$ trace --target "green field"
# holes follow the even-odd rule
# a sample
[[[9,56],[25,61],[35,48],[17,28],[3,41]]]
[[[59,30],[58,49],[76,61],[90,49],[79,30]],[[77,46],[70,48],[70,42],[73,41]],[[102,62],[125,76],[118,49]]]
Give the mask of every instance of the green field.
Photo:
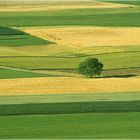
[[[29,103],[32,104],[41,103],[39,104],[48,103],[63,103],[70,102],[68,103],[75,102],[86,102],[109,101],[133,101],[140,100],[140,96],[139,92],[130,92],[125,93],[114,93],[116,94],[109,93],[103,94],[105,93],[96,93],[92,94],[87,93],[83,94],[84,93],[80,94],[61,94],[61,97],[60,94],[56,94],[38,95],[31,95],[13,96],[0,96],[0,105],[18,104],[25,104]]]
[[[0,97],[1,104],[0,107],[0,124],[0,138],[27,138],[31,139],[36,138],[59,138],[63,139],[70,138],[107,138],[105,139],[114,138],[139,138],[139,112],[140,106],[139,108],[140,102],[134,100],[139,100],[139,93],[118,93],[114,94],[93,94],[61,95],[52,95],[14,96]],[[10,116],[8,115],[20,114],[20,116]],[[27,115],[28,114],[38,114],[36,115]],[[43,104],[47,102],[49,104]],[[44,115],[39,115],[43,113]],[[23,116],[24,113],[26,116]],[[82,101],[84,102],[77,102]],[[88,113],[93,112],[95,113]],[[73,113],[75,114],[68,114]],[[46,115],[45,114],[50,114]]]
[[[79,101],[73,102],[69,102],[43,103],[35,103],[17,104],[10,104],[0,105],[0,116],[21,115],[35,115],[48,114],[46,115],[53,114],[68,114],[87,113],[114,113],[119,112],[117,113],[126,112],[139,112],[140,110],[140,101],[95,101],[88,101],[87,103],[86,99],[84,102],[77,102]]]
[[[17,70],[13,68],[14,69],[10,68],[12,69],[0,68],[0,79],[6,79],[21,78],[27,78],[42,77],[50,77],[57,76],[59,75],[46,74],[36,73],[31,71]]]
[[[69,10],[65,10],[58,12],[37,12],[33,13],[33,12],[27,14],[26,12],[19,13],[13,13],[15,12],[10,13],[6,12],[7,13],[1,13],[0,16],[0,26],[9,26],[13,27],[20,26],[20,27],[27,26],[55,26],[74,25],[86,25],[105,26],[128,26],[139,27],[140,25],[140,18],[139,20],[140,12],[140,8],[138,7],[135,8],[128,8],[127,7],[125,12],[125,8],[123,9],[116,10],[114,9],[102,9],[104,10],[98,9],[94,9],[86,10],[88,9],[75,10],[71,11]],[[69,13],[70,15],[66,14]],[[105,13],[103,12],[106,11]]]
[[[127,0],[122,0],[124,1],[119,0],[115,1],[117,0],[109,0],[105,2],[116,3],[125,4],[136,5],[140,5],[140,1],[138,0],[129,1]],[[104,1],[106,0],[102,0]]]
[[[77,69],[78,64],[82,61],[86,59],[88,57],[1,57],[0,60],[0,65],[5,66],[22,68],[31,69]],[[127,68],[138,67],[140,66],[139,55],[140,57],[140,52],[129,52],[127,53],[111,53],[98,55],[88,56],[91,57],[95,57],[99,59],[105,64],[105,68],[103,69],[110,69]],[[115,61],[115,65],[114,63]]]
[[[38,96],[34,90],[34,95],[28,95],[28,92],[18,95],[8,94],[7,89],[14,91],[13,89],[16,84],[17,80],[25,85],[29,83],[31,78],[50,77],[67,78],[82,78],[77,72],[77,69],[79,63],[90,57],[98,58],[104,65],[104,68],[100,77],[96,77],[96,82],[99,80],[115,80],[116,83],[125,78],[125,82],[127,82],[127,78],[138,79],[140,78],[140,46],[139,42],[135,44],[135,39],[140,40],[139,36],[140,20],[140,1],[124,1],[120,0],[104,1],[108,4],[129,4],[129,6],[123,7],[101,7],[99,6],[103,6],[101,1],[97,4],[99,7],[94,8],[85,7],[97,2],[84,2],[78,1],[74,4],[72,1],[62,3],[58,0],[49,6],[56,5],[55,9],[48,10],[48,9],[41,10],[41,6],[45,7],[48,2],[38,0],[37,4],[30,3],[29,5],[25,5],[25,3],[18,0],[12,3],[0,0],[0,79],[1,83],[0,95],[0,138],[3,139],[140,139],[140,91],[116,92],[114,91],[110,93],[106,92],[78,93],[72,91],[69,87],[71,81],[65,81],[69,84],[68,86],[69,94],[57,94],[39,93]],[[98,29],[97,34],[91,34],[94,43],[94,36],[98,36],[100,32],[101,41],[98,42],[102,42],[106,36],[115,36],[118,41],[114,46],[109,45],[97,46],[96,45],[84,47],[79,45],[81,43],[80,39],[86,40],[86,32],[84,38],[81,34],[77,47],[70,39],[71,44],[63,43],[59,37],[61,30],[53,34],[47,32],[47,29],[52,28],[59,28],[68,27],[70,26],[75,28],[75,33],[78,37],[76,27],[96,27],[101,28],[106,27],[113,29],[108,32],[106,29],[104,34]],[[118,34],[122,41],[125,37],[119,32],[122,28],[135,29],[134,39],[129,37],[123,42],[131,41],[133,45],[129,44],[119,45],[119,41]],[[44,84],[49,85],[46,90],[46,87],[42,86],[43,82],[41,82],[35,85],[38,91],[46,91],[50,89],[61,90],[62,87],[57,87],[57,82],[62,83],[56,78],[56,81],[48,81]],[[41,37],[36,34],[32,35],[24,32],[28,29],[46,29],[45,35]],[[72,8],[70,7],[64,8],[67,3],[71,6],[81,4],[85,8]],[[11,11],[2,11],[1,9],[8,10],[9,5],[11,7]],[[36,9],[31,10],[40,4],[40,10]],[[21,89],[16,87],[18,91],[23,92],[24,87]],[[56,87],[51,86],[50,82],[55,83]],[[29,11],[23,11],[27,8],[25,6],[30,7]],[[102,85],[99,87],[94,87],[95,89],[104,88]],[[20,10],[14,11],[19,6],[21,6]],[[112,30],[119,28],[118,32]],[[32,81],[36,83],[36,78]],[[108,89],[112,89],[111,84]],[[77,88],[81,86],[79,85],[74,87]],[[58,10],[56,6],[60,6]],[[26,79],[17,79],[19,78],[24,78]],[[69,34],[73,31],[66,33]],[[88,34],[90,36],[90,30]],[[2,89],[4,86],[5,90]],[[89,86],[85,84],[84,86]]]
[[[11,116],[0,117],[0,136],[1,138],[5,138],[24,139],[22,138],[29,139],[33,139],[48,138],[52,139],[56,138],[63,139],[75,138],[86,139],[94,139],[92,138],[99,139],[123,139],[138,139],[140,136],[139,132],[140,130],[139,126],[140,124],[139,117],[140,119],[140,113],[91,113],[89,114],[80,114],[74,115],[76,114],[60,115],[48,115],[20,116],[15,116],[11,117]]]
[[[49,44],[52,42],[46,41],[44,40],[30,35],[15,29],[4,27],[0,27],[0,46],[23,46],[34,45]]]

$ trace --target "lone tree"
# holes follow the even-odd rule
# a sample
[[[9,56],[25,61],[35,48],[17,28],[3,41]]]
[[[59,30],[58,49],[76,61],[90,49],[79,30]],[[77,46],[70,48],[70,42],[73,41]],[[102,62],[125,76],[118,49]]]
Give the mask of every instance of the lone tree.
[[[89,58],[79,64],[78,71],[79,73],[88,77],[91,78],[95,75],[95,76],[100,75],[103,68],[103,64],[100,62],[99,62],[97,58]]]

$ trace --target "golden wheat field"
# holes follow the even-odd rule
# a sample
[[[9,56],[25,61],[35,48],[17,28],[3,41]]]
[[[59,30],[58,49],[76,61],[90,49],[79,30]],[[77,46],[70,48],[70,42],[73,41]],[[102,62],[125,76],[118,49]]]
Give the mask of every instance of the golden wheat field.
[[[75,77],[49,77],[47,78],[36,78],[14,79],[8,80],[10,79],[4,80],[0,80],[0,95],[17,95],[40,94],[46,94],[50,93],[54,94],[59,93],[57,94],[76,93],[94,93],[101,92],[105,93],[108,92],[122,92],[135,91],[139,91],[140,89],[140,78],[120,78],[102,79],[104,78],[98,79],[91,79]]]
[[[64,2],[66,1],[58,2],[54,1],[56,2],[47,1],[49,2],[46,2],[42,4],[41,3],[41,2],[37,4],[32,5],[32,2],[28,3],[29,2],[25,2],[22,4],[23,3],[19,4],[21,3],[14,5],[16,4],[10,5],[8,4],[4,6],[0,6],[0,11],[3,12],[13,11],[13,12],[30,11],[43,11],[56,10],[73,9],[81,9],[90,8],[88,9],[93,8],[119,8],[128,7],[132,5],[122,4],[117,4],[102,2],[92,1],[94,2],[89,1],[81,2],[82,3],[78,2],[72,2],[74,1]],[[133,5],[132,7],[134,7]]]
[[[60,27],[40,28],[24,29],[24,31],[28,33],[44,39],[49,40],[61,45],[69,45],[72,47],[80,48],[96,46],[111,46],[136,45],[140,45],[140,28],[138,27],[114,27],[116,28],[108,27],[81,27],[75,26],[77,27]]]

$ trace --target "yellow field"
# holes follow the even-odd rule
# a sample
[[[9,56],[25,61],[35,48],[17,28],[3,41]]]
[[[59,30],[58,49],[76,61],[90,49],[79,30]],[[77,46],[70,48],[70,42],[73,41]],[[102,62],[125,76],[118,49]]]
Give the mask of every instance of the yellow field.
[[[140,45],[140,29],[139,27],[135,28],[131,27],[120,27],[116,28],[106,27],[81,27],[75,26],[77,27],[56,27],[44,28],[38,29],[40,28],[28,29],[24,29],[24,31],[28,33],[44,39],[49,40],[61,45],[68,45],[74,48],[82,48],[96,46],[115,46]]]
[[[0,5],[0,12],[6,11],[5,12],[11,11],[16,12],[14,11],[18,12],[19,10],[19,12],[24,11],[42,11],[57,10],[72,9],[76,9],[93,8],[114,8],[131,7],[129,6],[133,7],[135,6],[124,4],[119,4],[103,2],[89,1],[91,0],[87,1],[83,1],[81,0],[81,4],[78,0],[78,2],[70,1],[46,1],[38,2],[38,4],[34,2],[26,1],[23,3],[19,3],[18,1],[13,3],[11,1],[11,5],[9,4],[8,4],[9,2],[6,3],[6,2],[3,1],[2,5]]]
[[[107,92],[115,92],[140,91],[140,78],[120,78],[100,79],[90,79],[75,77],[50,77],[46,78],[36,78],[14,79],[0,80],[0,95],[20,95],[27,94],[25,95],[32,94],[41,94],[56,93],[60,94],[71,93],[88,93]]]

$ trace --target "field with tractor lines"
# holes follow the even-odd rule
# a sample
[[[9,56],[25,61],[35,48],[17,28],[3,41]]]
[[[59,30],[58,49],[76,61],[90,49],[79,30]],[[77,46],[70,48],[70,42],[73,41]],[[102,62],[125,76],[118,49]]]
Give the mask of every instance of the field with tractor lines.
[[[140,1],[104,0],[103,1],[97,0],[27,0],[0,0],[0,138],[5,139],[79,139],[139,139],[140,126],[140,34]],[[88,61],[94,59],[94,66]],[[79,70],[80,66],[83,66],[84,72]],[[92,75],[90,70],[92,65]],[[87,62],[88,67],[84,65]]]

